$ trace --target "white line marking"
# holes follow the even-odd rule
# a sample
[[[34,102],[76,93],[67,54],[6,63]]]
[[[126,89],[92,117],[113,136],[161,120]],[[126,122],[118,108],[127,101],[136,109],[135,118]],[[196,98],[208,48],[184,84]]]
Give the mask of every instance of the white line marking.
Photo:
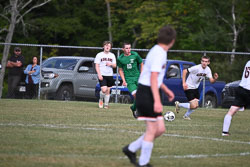
[[[32,124],[14,123],[0,123],[0,126],[12,126],[31,127],[40,127],[49,128],[68,129],[75,129],[86,130],[105,131],[113,131],[122,132],[127,132],[137,134],[143,134],[143,132],[136,131],[124,130],[120,129],[120,130],[110,128],[104,129],[106,128],[97,128],[89,127],[89,125],[74,124],[74,126],[70,126],[62,124],[52,125],[54,124]],[[204,140],[208,140],[222,142],[226,142],[240,144],[246,144],[250,145],[250,142],[239,141],[235,140],[228,140],[220,138],[213,138],[197,136],[190,136],[175,134],[163,134],[163,136],[166,136],[184,138],[197,139]],[[103,124],[106,125],[108,124]]]

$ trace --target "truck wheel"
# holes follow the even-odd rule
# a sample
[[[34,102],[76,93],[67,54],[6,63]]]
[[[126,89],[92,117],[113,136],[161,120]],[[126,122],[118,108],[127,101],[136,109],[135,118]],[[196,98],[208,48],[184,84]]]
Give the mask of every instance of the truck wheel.
[[[57,92],[56,96],[56,100],[60,100],[69,101],[73,100],[73,89],[71,85],[62,85]]]
[[[208,108],[216,108],[216,101],[215,97],[214,97],[210,95],[206,95],[205,98],[205,105],[204,103],[205,106],[203,107]]]
[[[123,103],[126,104],[130,104],[131,103],[131,99],[129,95],[124,95],[123,99]]]

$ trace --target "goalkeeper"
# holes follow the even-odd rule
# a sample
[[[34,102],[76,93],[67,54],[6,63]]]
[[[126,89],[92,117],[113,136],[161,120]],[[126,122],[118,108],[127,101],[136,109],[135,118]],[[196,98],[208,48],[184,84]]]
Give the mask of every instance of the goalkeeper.
[[[136,106],[136,102],[135,97],[136,99],[136,93],[138,82],[139,77],[141,72],[143,68],[143,63],[142,59],[137,52],[131,51],[131,44],[127,43],[124,43],[123,45],[123,49],[124,53],[123,53],[119,56],[117,60],[118,70],[119,73],[123,82],[123,86],[127,86],[128,89],[131,94],[133,95],[134,99],[133,105],[130,108],[132,111],[134,117],[137,118]],[[139,70],[139,66],[140,64],[140,68]]]

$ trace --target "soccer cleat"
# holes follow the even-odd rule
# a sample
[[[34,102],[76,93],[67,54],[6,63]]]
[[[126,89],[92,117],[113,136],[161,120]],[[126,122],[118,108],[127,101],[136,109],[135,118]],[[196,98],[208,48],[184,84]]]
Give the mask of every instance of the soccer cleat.
[[[179,113],[180,108],[179,105],[179,101],[175,101],[175,112],[178,113]]]
[[[222,132],[222,136],[229,136],[231,135],[227,132]]]
[[[103,108],[103,100],[99,99],[99,108]]]
[[[127,156],[132,164],[137,165],[136,160],[136,153],[134,153],[130,151],[129,152],[128,146],[130,145],[125,146],[122,150],[123,152],[126,156]]]
[[[108,105],[104,105],[104,108],[107,109],[110,107]]]
[[[149,164],[143,165],[141,165],[137,164],[136,167],[154,167],[152,165],[148,163]]]
[[[138,117],[138,113],[137,110],[133,110],[132,106],[130,106],[130,108],[132,112],[134,118],[137,118]]]
[[[185,120],[191,120],[191,118],[187,116],[184,115],[183,118]]]

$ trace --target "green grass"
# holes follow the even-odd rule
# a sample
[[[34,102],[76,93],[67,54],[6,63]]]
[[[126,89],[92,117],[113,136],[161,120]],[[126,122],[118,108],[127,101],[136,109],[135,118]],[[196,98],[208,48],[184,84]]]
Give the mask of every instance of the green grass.
[[[90,167],[130,167],[132,166],[126,157],[120,152],[122,147],[139,137],[145,131],[144,122],[135,120],[129,110],[129,105],[121,104],[111,104],[109,110],[97,108],[97,103],[83,102],[44,101],[30,100],[10,100],[0,99],[0,167],[33,167],[47,166],[54,167],[69,167],[73,166]],[[187,167],[216,166],[249,166],[250,162],[250,114],[249,110],[237,113],[233,119],[230,131],[232,135],[228,137],[221,137],[221,133],[224,116],[228,109],[215,109],[211,110],[203,109],[199,109],[191,115],[192,121],[183,120],[182,117],[185,111],[183,108],[173,122],[166,122],[166,133],[155,141],[151,162],[154,166],[159,167],[174,166],[179,167],[183,166]],[[173,106],[166,106],[164,110],[174,110]]]

